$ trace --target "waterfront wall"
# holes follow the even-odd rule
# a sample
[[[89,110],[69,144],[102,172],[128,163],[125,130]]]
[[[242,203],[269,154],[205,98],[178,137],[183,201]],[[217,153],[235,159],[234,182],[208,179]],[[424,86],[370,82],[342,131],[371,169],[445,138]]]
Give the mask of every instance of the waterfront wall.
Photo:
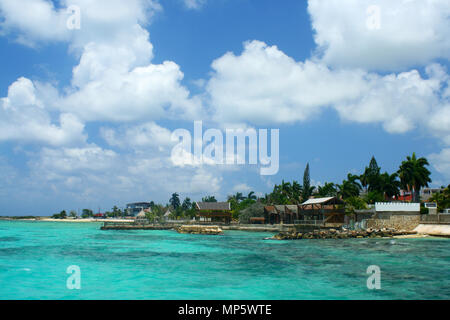
[[[446,214],[435,214],[437,215],[431,214],[427,214],[429,215],[422,215],[421,218],[421,223],[424,224],[450,224],[450,215]]]
[[[420,223],[420,214],[413,215],[409,214],[401,214],[401,212],[390,214],[378,214],[372,219],[367,219],[367,228],[378,229],[387,228],[399,230],[404,230],[411,231],[415,229]]]

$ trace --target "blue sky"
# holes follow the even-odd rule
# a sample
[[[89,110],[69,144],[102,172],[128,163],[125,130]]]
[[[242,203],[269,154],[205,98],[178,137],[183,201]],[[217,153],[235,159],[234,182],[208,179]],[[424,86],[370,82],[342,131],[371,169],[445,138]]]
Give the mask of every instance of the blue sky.
[[[57,211],[86,208],[108,210],[114,205],[124,206],[128,202],[151,200],[166,203],[173,191],[197,200],[208,193],[224,200],[231,193],[255,191],[263,195],[283,179],[301,181],[305,164],[309,162],[314,183],[341,182],[349,172],[360,173],[374,155],[383,171],[394,172],[405,157],[413,152],[430,159],[433,185],[448,185],[450,178],[450,95],[448,71],[450,54],[450,5],[436,0],[373,1],[333,0],[328,1],[220,0],[150,0],[112,1],[64,0],[52,2],[47,0],[0,1],[0,215],[49,215]],[[169,159],[174,143],[170,138],[172,130],[183,128],[192,131],[194,120],[203,120],[205,128],[223,129],[231,127],[280,129],[280,170],[275,176],[261,176],[255,166],[176,166]],[[65,9],[72,5],[80,9],[80,29],[68,30],[66,23],[70,16]]]

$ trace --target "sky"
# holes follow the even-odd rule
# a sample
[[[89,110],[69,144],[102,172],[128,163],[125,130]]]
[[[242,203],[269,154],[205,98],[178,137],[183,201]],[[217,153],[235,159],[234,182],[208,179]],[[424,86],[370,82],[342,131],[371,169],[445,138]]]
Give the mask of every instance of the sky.
[[[174,191],[195,201],[209,194],[224,201],[230,193],[255,191],[259,195],[269,194],[275,183],[302,179],[305,166],[309,162],[313,184],[318,185],[328,182],[341,183],[348,173],[360,174],[374,155],[383,171],[395,172],[402,161],[413,152],[429,160],[433,187],[450,183],[450,86],[449,68],[450,50],[450,2],[439,0],[282,0],[59,0],[0,0],[0,215],[49,215],[62,210],[80,210],[84,208],[105,211],[116,205],[123,208],[129,202],[152,201],[166,204]],[[260,165],[227,165],[178,163],[173,161],[172,152],[177,143],[171,136],[176,129],[185,129],[193,133],[194,121],[202,121],[204,130],[234,128],[279,130],[279,171],[273,175],[260,175]]]

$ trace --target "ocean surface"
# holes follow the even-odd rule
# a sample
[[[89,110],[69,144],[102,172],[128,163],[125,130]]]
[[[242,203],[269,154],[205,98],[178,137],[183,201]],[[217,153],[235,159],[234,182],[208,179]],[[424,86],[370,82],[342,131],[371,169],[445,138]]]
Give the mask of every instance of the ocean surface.
[[[450,239],[369,239],[274,241],[262,240],[273,234],[229,231],[222,236],[183,235],[172,231],[100,231],[100,223],[73,223],[0,221],[0,299],[289,299],[450,299]],[[381,271],[381,290],[371,290],[367,289],[367,267],[377,265]],[[67,268],[74,265],[80,268],[80,290],[68,289],[67,280],[72,275],[67,273]]]

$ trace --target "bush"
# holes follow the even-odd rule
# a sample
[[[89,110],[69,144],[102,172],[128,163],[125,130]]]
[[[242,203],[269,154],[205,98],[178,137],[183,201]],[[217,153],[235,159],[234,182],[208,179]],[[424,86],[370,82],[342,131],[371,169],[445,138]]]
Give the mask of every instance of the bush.
[[[372,191],[368,193],[365,198],[365,201],[370,204],[373,204],[377,202],[384,202],[385,200],[385,199],[384,195],[380,192],[374,191]]]
[[[249,223],[251,217],[264,217],[264,205],[260,202],[256,202],[247,208],[241,211],[239,215],[239,222],[242,223]]]
[[[429,214],[429,209],[423,206],[423,203],[420,208],[420,214]]]

